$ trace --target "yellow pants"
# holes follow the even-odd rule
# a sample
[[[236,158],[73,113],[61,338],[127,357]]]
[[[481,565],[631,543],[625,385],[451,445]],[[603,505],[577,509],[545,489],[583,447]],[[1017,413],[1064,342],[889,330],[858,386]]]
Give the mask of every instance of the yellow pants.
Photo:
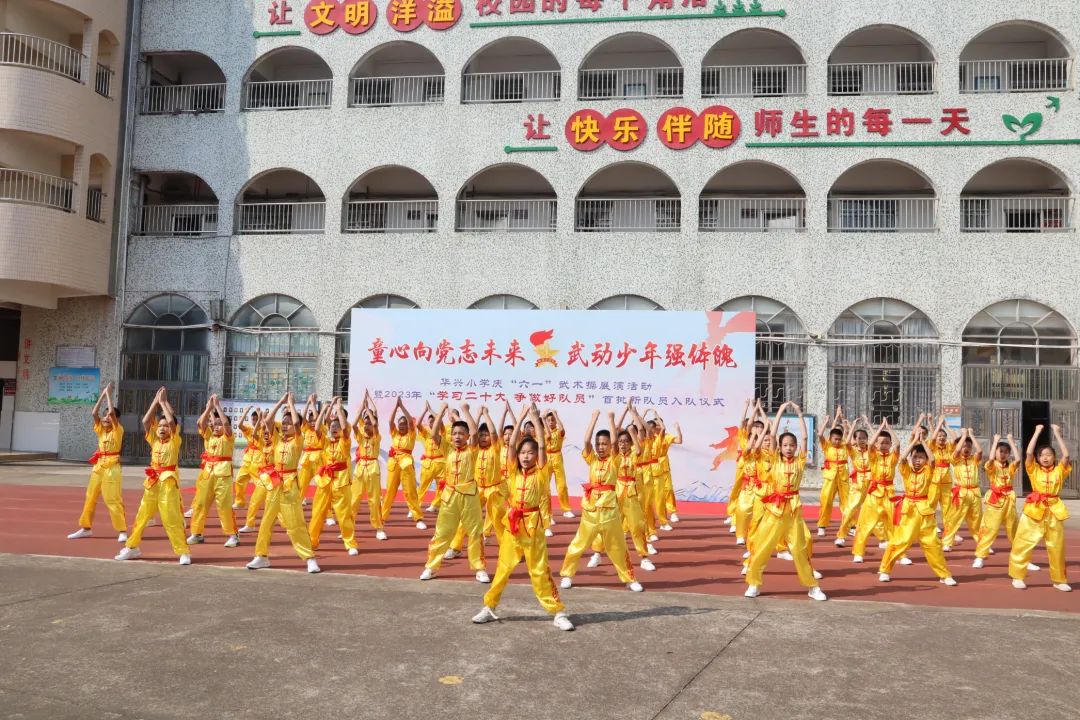
[[[824,478],[820,494],[820,507],[817,528],[827,528],[830,523],[834,498],[839,497],[839,506],[842,512],[847,508],[850,484],[846,470],[846,466],[840,466],[832,478]]]
[[[580,558],[598,536],[602,540],[605,553],[609,558],[623,583],[633,582],[635,578],[630,561],[621,520],[617,510],[609,509],[602,509],[594,511],[582,511],[579,527],[567,550],[560,573],[562,577],[574,577],[577,571]]]
[[[110,515],[113,529],[119,533],[127,530],[125,507],[123,503],[121,479],[121,467],[118,463],[106,468],[96,466],[92,469],[83,507],[79,522],[80,528],[91,529],[99,496],[103,498]]]
[[[254,527],[257,516],[266,499],[267,491],[260,483],[256,483],[254,490],[251,496],[245,521],[245,526],[250,527]]]
[[[744,487],[744,474],[740,466],[736,471],[736,474],[733,486],[729,494],[729,498],[726,509],[726,515],[728,519],[733,519],[735,515],[736,509]]]
[[[892,532],[892,504],[888,496],[880,496],[871,494],[866,497],[859,511],[855,539],[852,550],[852,555],[865,556],[866,547],[869,536],[880,526],[885,530],[885,538],[891,538]]]
[[[305,561],[314,557],[311,541],[307,526],[304,521],[304,515],[301,503],[302,489],[291,483],[286,491],[284,484],[266,492],[266,506],[261,519],[255,550],[256,555],[269,557],[272,534],[275,522],[280,519],[286,530],[293,547],[299,557]]]
[[[201,484],[203,488],[201,500],[197,499],[193,507],[194,511],[191,524],[191,534],[202,535],[204,530],[209,507],[212,502],[216,503],[218,517],[221,528],[225,535],[233,535],[237,533],[235,515],[232,508],[233,498],[233,485],[231,477],[213,476],[208,473],[202,472],[197,482],[197,486]]]
[[[569,498],[563,454],[560,452],[547,455],[547,467],[549,471],[548,487],[550,488],[550,480],[554,479],[557,497],[561,512],[566,512],[571,510]]]
[[[235,478],[233,491],[234,497],[234,503],[240,508],[247,506],[247,492],[249,483],[254,482],[257,477],[257,468],[253,465],[243,461]]]
[[[327,516],[332,511],[336,520],[344,544],[347,549],[358,549],[358,543],[355,536],[355,515],[352,511],[353,506],[350,486],[347,475],[348,471],[344,470],[339,473],[343,479],[332,482],[322,487],[317,487],[314,497],[308,530],[313,551],[318,549],[321,535]]]
[[[426,568],[436,570],[440,567],[443,557],[459,527],[462,526],[469,537],[468,552],[470,567],[475,571],[486,570],[486,565],[483,552],[482,533],[483,522],[482,518],[481,499],[478,494],[466,495],[450,489],[441,493],[444,497],[437,517],[435,532],[428,546]]]
[[[1004,524],[1010,545],[1014,540],[1017,526],[1016,503],[1014,494],[1010,492],[1003,495],[1000,506],[995,506],[990,504],[991,491],[987,491],[985,502],[976,543],[975,557],[986,559],[989,555],[989,551],[999,532],[1000,528]]]
[[[1036,521],[1025,515],[1021,515],[1012,545],[1009,560],[1009,574],[1011,578],[1023,580],[1028,572],[1027,567],[1033,552],[1040,541],[1044,541],[1049,561],[1051,582],[1055,584],[1067,583],[1064,535],[1064,523],[1047,510],[1041,521]]]
[[[646,530],[649,536],[656,535],[658,526],[656,520],[654,496],[654,480],[651,469],[653,467],[649,465],[639,468],[638,480],[640,491],[640,499],[644,516],[645,516]]]
[[[639,494],[629,495],[630,489],[636,487],[619,479],[617,486],[617,497],[619,512],[622,519],[622,526],[625,533],[629,533],[636,551],[641,560],[648,556],[646,528],[644,515]],[[598,534],[592,545],[594,552],[603,552],[603,537]]]
[[[420,480],[417,490],[417,500],[420,504],[428,490],[434,485],[437,487],[437,481],[442,478],[445,472],[445,459],[421,459]],[[435,496],[432,502],[433,507],[441,507],[441,495],[436,491]]]
[[[944,523],[944,532],[942,538],[942,543],[947,546],[953,545],[962,523],[966,520],[969,534],[973,538],[978,532],[981,524],[982,508],[980,491],[976,488],[961,488],[958,506],[953,504],[951,495],[943,500]]]
[[[744,486],[740,494],[735,508],[734,521],[736,529],[735,533],[737,538],[748,539],[750,535],[750,527],[754,509],[755,503],[758,499],[753,487]]]
[[[134,549],[139,547],[142,535],[150,520],[160,513],[162,523],[175,555],[189,554],[189,550],[186,541],[182,506],[180,500],[180,492],[176,479],[170,478],[156,483],[149,488],[145,488],[132,530],[126,543],[126,547]]]
[[[664,483],[664,477],[655,468],[659,467],[654,465],[652,470],[653,478],[653,490],[652,495],[653,509],[656,519],[657,526],[667,525],[669,523],[668,516],[666,490]]]
[[[299,486],[301,501],[306,497],[307,491],[310,487],[322,464],[321,451],[304,451],[301,456],[299,464],[297,468],[297,479]]]
[[[528,570],[534,594],[544,609],[552,614],[565,610],[558,591],[553,581],[549,565],[547,546],[542,524],[535,524],[530,533],[527,523],[524,519],[518,533],[512,533],[508,526],[500,539],[498,563],[495,576],[490,588],[484,596],[483,601],[488,608],[495,609],[514,569],[524,558]]]
[[[856,526],[859,513],[867,495],[866,485],[856,482],[849,482],[849,490],[848,501],[845,505],[841,522],[837,532],[837,537],[846,538],[852,528]],[[887,536],[883,521],[879,521],[873,528],[873,534],[879,542],[885,541]]]
[[[369,523],[374,530],[381,530],[384,526],[381,508],[382,494],[379,462],[374,460],[366,461],[362,460],[357,462],[354,466],[350,491],[351,497],[351,517],[355,518],[359,510],[361,502],[366,498],[369,512]]]
[[[952,477],[950,472],[946,472],[944,481],[938,482],[935,481],[938,487],[938,492],[933,504],[934,507],[941,510],[941,519],[940,524],[944,529],[948,512],[948,504],[951,500]]]
[[[814,587],[819,584],[814,577],[809,555],[810,537],[809,531],[801,514],[801,507],[788,502],[784,505],[782,513],[778,516],[765,505],[749,542],[751,555],[749,559],[746,580],[748,585],[761,587],[764,573],[770,558],[778,545],[784,540],[792,555],[800,583],[806,587]]]
[[[665,469],[662,476],[662,482],[665,504],[665,508],[667,515],[677,512],[677,502],[673,486],[673,478],[670,469]]]
[[[941,541],[937,536],[935,514],[922,515],[916,507],[910,507],[900,519],[900,524],[892,527],[888,546],[879,566],[879,573],[891,573],[893,566],[907,551],[917,539],[924,553],[927,562],[933,572],[940,578],[950,577],[951,574],[946,564]]]
[[[493,534],[497,540],[501,538],[506,526],[506,499],[500,484],[492,487],[479,488],[481,503],[484,514],[483,532],[484,538]],[[463,523],[458,526],[457,531],[450,546],[454,551],[459,551],[463,548],[467,533]]]
[[[388,519],[398,490],[399,485],[403,488],[410,518],[414,521],[420,521],[423,517],[418,500],[414,463],[412,455],[400,454],[387,460],[387,485],[383,500],[382,511],[382,518],[384,522]]]

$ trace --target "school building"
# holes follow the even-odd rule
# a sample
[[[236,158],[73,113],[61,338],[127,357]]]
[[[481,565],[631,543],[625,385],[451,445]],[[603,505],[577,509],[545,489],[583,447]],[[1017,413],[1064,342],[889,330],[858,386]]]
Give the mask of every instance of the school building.
[[[133,457],[143,450],[134,428],[157,386],[169,386],[189,436],[209,391],[238,402],[275,400],[286,389],[329,396],[346,390],[351,308],[754,309],[758,314],[757,392],[774,408],[789,398],[821,418],[835,406],[910,428],[920,410],[944,411],[986,438],[1010,432],[1025,439],[1037,423],[1059,423],[1075,449],[1080,430],[1078,251],[1074,191],[1080,183],[1079,6],[1072,0],[980,4],[978,11],[938,0],[735,0],[174,0],[41,2],[0,0],[0,319],[15,448],[50,448],[66,458],[90,454],[85,406],[67,403],[49,388],[75,393],[96,367],[102,382],[116,379]]]

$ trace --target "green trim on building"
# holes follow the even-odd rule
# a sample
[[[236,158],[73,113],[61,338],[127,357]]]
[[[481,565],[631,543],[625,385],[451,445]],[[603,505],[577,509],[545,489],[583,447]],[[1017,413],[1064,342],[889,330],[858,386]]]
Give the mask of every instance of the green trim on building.
[[[257,30],[252,32],[253,38],[272,37],[301,36],[302,32],[298,30],[266,31],[259,31]]]
[[[554,152],[558,150],[558,148],[554,146],[516,146],[506,145],[504,148],[504,152],[508,154],[524,152]]]
[[[1065,145],[1080,145],[1080,137],[1070,139],[1009,140],[921,141],[803,141],[762,142],[754,141],[746,142],[745,146],[751,148],[817,148],[862,147],[880,148],[885,147],[965,147],[1010,146]]]

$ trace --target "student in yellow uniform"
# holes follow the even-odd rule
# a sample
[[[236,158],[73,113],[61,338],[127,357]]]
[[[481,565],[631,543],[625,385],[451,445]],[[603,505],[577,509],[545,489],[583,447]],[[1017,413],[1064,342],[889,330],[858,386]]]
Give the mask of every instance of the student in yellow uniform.
[[[505,525],[506,503],[506,483],[500,470],[501,441],[494,439],[491,429],[496,427],[492,421],[486,407],[481,409],[480,424],[477,430],[477,443],[478,449],[474,474],[476,481],[484,516],[483,529],[484,545],[489,534],[494,533],[497,541],[502,535]],[[464,523],[459,523],[455,536],[444,556],[448,560],[457,557],[463,548],[467,535]]]
[[[641,501],[645,517],[648,542],[657,542],[659,522],[656,514],[655,491],[655,475],[654,470],[656,463],[654,453],[653,433],[649,425],[642,420],[644,431],[639,438],[641,445],[641,453],[636,468],[637,477],[641,494]]]
[[[544,454],[544,433],[537,409],[534,404],[531,410],[534,427],[539,428],[539,440],[523,436],[523,425],[531,413],[524,411],[507,444],[516,450],[513,454],[513,463],[508,472],[508,486],[509,498],[506,528],[499,543],[499,558],[495,578],[483,599],[484,607],[472,620],[479,625],[499,619],[495,613],[504,590],[514,569],[524,558],[529,574],[534,594],[543,608],[554,616],[554,625],[561,630],[570,631],[574,629],[551,575],[541,512],[542,498],[550,498],[550,488]]]
[[[273,528],[277,519],[284,525],[295,552],[306,564],[308,573],[319,573],[320,569],[315,559],[301,503],[302,488],[299,482],[298,470],[305,442],[300,430],[301,421],[290,392],[284,395],[263,419],[263,428],[272,434],[266,457],[267,464],[261,468],[258,482],[267,492],[265,509],[260,522],[254,557],[245,567],[252,570],[270,567],[270,547]],[[278,413],[284,405],[285,410],[279,430],[274,423]]]
[[[679,519],[677,513],[677,502],[674,490],[669,454],[672,445],[681,445],[683,441],[682,429],[676,421],[675,426],[675,434],[669,434],[662,418],[656,413],[655,418],[658,428],[655,450],[657,463],[655,467],[655,471],[659,479],[657,484],[660,488],[660,493],[664,506],[663,510],[668,521],[667,528],[671,529],[671,523],[677,523]]]
[[[144,492],[133,528],[125,546],[114,559],[121,560],[131,560],[141,556],[140,546],[142,534],[151,520],[159,514],[170,543],[181,565],[190,565],[191,559],[184,533],[183,511],[180,501],[179,477],[177,467],[182,440],[172,408],[168,401],[166,387],[160,387],[142,420],[146,441],[151,449],[151,464],[145,470]],[[159,408],[162,414],[155,420],[155,413]]]
[[[1061,489],[1072,468],[1068,447],[1062,436],[1058,425],[1051,425],[1054,439],[1061,453],[1060,462],[1053,445],[1038,446],[1038,440],[1045,426],[1038,424],[1026,450],[1025,467],[1032,489],[1026,500],[1011,548],[1009,564],[1009,573],[1014,588],[1026,589],[1025,580],[1033,551],[1041,540],[1045,545],[1050,567],[1050,578],[1054,588],[1066,592],[1071,591],[1066,572],[1064,525],[1069,516],[1068,510],[1060,498]]]
[[[436,418],[429,405],[426,403],[420,415],[421,420],[416,432],[423,441],[423,450],[421,458],[420,481],[417,490],[418,502],[422,504],[427,491],[443,477],[445,470],[445,459],[450,445],[445,436],[445,429],[442,422]],[[427,509],[428,513],[437,511],[440,493],[436,490],[432,503]]]
[[[848,451],[848,459],[850,463],[848,501],[844,504],[843,515],[834,544],[839,547],[845,546],[848,535],[853,534],[857,517],[867,493],[871,478],[870,448],[868,431],[860,425],[868,423],[863,416],[848,424],[845,445]]]
[[[256,480],[257,473],[261,461],[256,460],[257,451],[255,440],[257,434],[255,429],[260,423],[260,412],[249,406],[241,417],[239,425],[239,429],[246,445],[234,483],[234,496],[233,509],[241,509],[247,506],[248,485]]]
[[[895,488],[894,483],[896,470],[900,458],[898,445],[887,419],[883,419],[881,424],[871,441],[868,455],[871,471],[870,479],[866,492],[866,496],[859,511],[852,553],[854,562],[861,563],[865,555],[867,542],[870,536],[879,524],[884,526],[886,537],[891,537],[892,529],[892,508],[891,501]]]
[[[220,526],[226,537],[225,547],[236,547],[239,543],[233,505],[233,494],[232,461],[234,446],[234,439],[230,420],[221,408],[216,394],[212,394],[203,413],[197,420],[197,426],[204,443],[204,451],[201,456],[200,475],[196,485],[202,484],[204,489],[201,500],[195,504],[191,527],[191,534],[187,539],[188,545],[204,543],[203,533],[210,503],[216,503]]]
[[[118,542],[124,542],[128,539],[125,509],[122,496],[120,454],[124,432],[119,419],[119,413],[113,405],[111,394],[113,386],[110,382],[103,390],[92,410],[92,426],[97,439],[97,449],[88,461],[92,468],[83,507],[79,521],[79,529],[68,535],[67,539],[78,539],[92,536],[92,526],[99,496],[103,499],[109,512],[113,528],[118,534]],[[99,415],[104,402],[106,410],[105,415]]]
[[[321,463],[324,440],[317,423],[319,412],[317,395],[311,394],[308,399],[303,412],[301,428],[303,439],[303,449],[298,468],[299,485],[300,489],[302,506],[307,506],[307,495],[313,481]]]
[[[353,431],[357,441],[351,487],[352,506],[351,515],[356,518],[363,499],[367,498],[369,523],[376,533],[376,540],[387,540],[382,514],[382,498],[381,475],[379,460],[381,437],[378,431],[378,418],[377,411],[366,390]]]
[[[594,451],[593,436],[600,411],[594,411],[584,439],[582,456],[589,467],[589,482],[583,486],[580,521],[579,527],[566,552],[560,574],[562,578],[561,587],[568,590],[571,586],[582,556],[598,536],[602,539],[604,550],[614,566],[621,581],[633,592],[641,592],[644,588],[636,579],[630,562],[616,494],[617,462],[611,451],[615,422],[614,413],[609,413],[610,430],[596,431]]]
[[[778,457],[776,439],[771,430],[771,422],[764,430],[752,436],[746,455],[744,489],[740,496],[739,506],[736,510],[737,545],[745,545],[747,548],[743,555],[744,571],[748,569],[749,559],[752,553],[752,538],[759,522],[765,511],[762,501],[772,492],[772,468]],[[781,538],[781,543],[787,541]]]
[[[737,435],[736,439],[738,446],[734,481],[728,499],[724,524],[729,526],[729,533],[735,533],[735,512],[744,484],[744,461],[743,456],[746,451],[750,435],[751,419],[757,424],[756,413],[761,401],[748,398],[745,402],[741,420],[737,429]],[[752,401],[754,404],[754,412],[752,418],[749,414]]]
[[[399,486],[403,489],[410,519],[416,523],[416,528],[422,530],[428,528],[424,522],[417,493],[416,479],[413,455],[417,434],[416,424],[412,416],[408,413],[399,397],[389,419],[389,426],[391,442],[387,463],[387,485],[383,499],[382,512],[382,521],[388,520]]]
[[[339,528],[342,541],[350,556],[358,555],[358,544],[355,534],[355,516],[351,494],[351,474],[349,462],[351,440],[346,413],[340,397],[335,397],[318,418],[320,432],[324,438],[324,445],[322,463],[316,475],[317,490],[309,523],[309,532],[313,550],[318,550],[322,531],[327,517],[332,510]]]
[[[1000,435],[995,435],[991,445],[994,449],[994,457],[986,462],[984,466],[990,487],[985,495],[983,512],[976,541],[975,558],[971,566],[978,569],[984,567],[985,559],[993,552],[992,546],[1002,525],[1005,526],[1007,537],[1011,545],[1014,539],[1017,525],[1016,501],[1013,483],[1020,464],[1019,459],[1020,455],[1013,437],[1010,433],[1005,443],[1001,441]],[[1039,571],[1039,566],[1029,563],[1028,571]]]
[[[258,422],[252,428],[248,449],[252,451],[250,461],[255,469],[252,473],[252,480],[254,487],[248,506],[244,525],[237,530],[239,534],[255,533],[258,529],[256,521],[265,502],[267,491],[263,484],[258,481],[261,468],[267,465],[272,446],[273,433],[264,422],[266,414],[260,413]]]
[[[547,466],[550,478],[554,480],[558,502],[564,518],[571,519],[575,517],[570,505],[563,452],[563,447],[565,439],[565,428],[559,416],[555,410],[548,410],[544,417],[546,425],[545,432]],[[546,517],[550,524],[554,524],[550,515]]]
[[[963,539],[958,533],[963,522],[967,522],[968,530],[974,538],[980,527],[982,510],[979,477],[979,469],[983,459],[983,451],[971,428],[964,428],[957,442],[952,459],[953,482],[950,497],[940,500],[944,509],[944,532],[942,537],[943,549],[948,552]]]
[[[649,474],[651,478],[652,490],[650,494],[650,500],[652,507],[652,514],[655,519],[655,528],[667,532],[673,529],[669,521],[663,475],[661,467],[661,452],[664,442],[664,432],[655,408],[649,408],[644,417],[648,417],[649,412],[653,413],[653,419],[647,420],[648,436],[642,443],[648,447],[649,461]]]
[[[623,430],[618,431],[616,442],[616,496],[625,531],[629,532],[632,542],[639,557],[639,566],[646,571],[655,571],[655,565],[648,556],[657,554],[657,550],[647,540],[644,516],[635,468],[636,463],[641,451],[640,433],[636,424],[632,423]]]
[[[947,503],[951,499],[952,475],[952,462],[955,450],[955,437],[950,428],[945,425],[944,415],[940,415],[934,431],[933,441],[928,444],[934,457],[934,481],[937,486],[935,508],[940,506],[941,512],[941,520],[939,529],[945,525],[947,512]]]
[[[933,453],[925,441],[925,433],[917,427],[917,434],[907,449],[899,468],[904,487],[904,493],[892,496],[892,527],[888,546],[879,566],[879,582],[890,582],[893,566],[917,540],[931,569],[938,577],[940,583],[950,586],[957,584],[946,564],[941,541],[937,536],[934,503],[937,486],[933,481]]]
[[[483,525],[481,501],[474,472],[478,453],[477,427],[468,404],[462,404],[462,419],[452,423],[451,448],[446,458],[445,473],[438,483],[438,490],[441,500],[435,531],[428,547],[427,562],[420,576],[420,580],[429,580],[435,577],[459,525],[463,526],[468,537],[468,554],[470,566],[478,582],[490,583],[483,552],[482,531]],[[447,408],[444,403],[436,418],[436,428],[441,422]]]
[[[808,597],[821,601],[828,599],[820,588],[810,561],[810,534],[802,515],[802,507],[799,492],[807,460],[808,435],[805,420],[799,407],[792,402],[785,402],[779,409],[771,428],[771,434],[776,436],[784,409],[790,406],[797,413],[801,432],[799,440],[790,431],[779,435],[779,453],[771,469],[770,493],[761,500],[763,511],[753,533],[750,544],[750,556],[746,575],[748,587],[744,595],[751,598],[758,597],[769,558],[784,537],[801,584],[808,588]]]
[[[849,491],[849,476],[848,469],[849,451],[844,442],[843,419],[842,407],[837,406],[834,424],[826,415],[818,439],[822,453],[822,485],[820,493],[820,505],[817,526],[817,536],[824,537],[831,520],[834,499],[839,497],[839,506],[842,512],[847,506]]]

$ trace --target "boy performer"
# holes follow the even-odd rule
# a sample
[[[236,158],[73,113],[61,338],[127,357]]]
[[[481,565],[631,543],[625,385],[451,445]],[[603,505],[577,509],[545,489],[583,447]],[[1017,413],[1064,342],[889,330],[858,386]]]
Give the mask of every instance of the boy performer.
[[[1009,543],[1013,542],[1017,525],[1016,504],[1013,482],[1019,467],[1019,453],[1013,437],[1010,433],[1006,442],[1002,442],[999,435],[994,436],[992,445],[994,449],[995,457],[987,461],[984,467],[989,483],[989,489],[985,496],[983,512],[976,543],[975,558],[972,567],[983,568],[985,559],[992,553],[992,545],[998,534],[1000,528],[1004,523]],[[1039,570],[1039,566],[1029,563],[1028,571]]]
[[[355,535],[355,516],[351,494],[351,476],[349,464],[351,441],[347,420],[340,397],[335,397],[318,418],[318,429],[325,439],[321,466],[316,475],[317,489],[308,528],[313,551],[318,549],[324,522],[332,507],[344,544],[350,556],[358,556],[358,545]]]
[[[826,416],[818,439],[823,456],[822,474],[823,482],[820,493],[820,504],[817,531],[818,537],[824,537],[831,518],[834,499],[839,495],[839,506],[842,512],[847,506],[849,491],[848,461],[850,452],[844,442],[843,419],[842,408],[837,406],[834,425],[830,427],[830,417]]]
[[[118,543],[128,540],[125,508],[123,502],[119,458],[124,432],[119,420],[119,413],[113,405],[111,394],[113,386],[110,382],[101,393],[92,410],[93,431],[97,437],[98,448],[88,460],[92,468],[83,507],[79,521],[79,529],[68,535],[67,539],[77,539],[92,536],[92,525],[99,496],[104,499],[114,529],[118,534]],[[99,415],[103,401],[106,405],[106,412],[104,416]]]
[[[307,506],[307,493],[315,477],[321,462],[324,440],[317,423],[319,412],[317,396],[313,394],[308,397],[302,417],[301,429],[303,438],[303,451],[298,468],[298,479],[301,492],[301,506]]]
[[[366,389],[365,395],[352,431],[357,439],[351,488],[352,505],[351,516],[355,518],[361,503],[366,495],[369,512],[369,523],[376,532],[376,540],[387,540],[382,513],[382,491],[379,458],[381,439],[378,429],[378,418],[377,411]]]
[[[571,519],[575,517],[570,505],[563,454],[563,446],[565,438],[565,429],[561,420],[555,410],[549,410],[545,415],[544,419],[546,423],[545,436],[547,445],[545,449],[549,479],[554,479],[558,501],[563,517]],[[554,524],[549,511],[547,518],[549,525]]]
[[[963,539],[958,534],[961,523],[966,519],[969,531],[974,537],[977,533],[981,522],[981,491],[979,481],[979,468],[983,458],[983,451],[971,428],[964,428],[956,445],[952,459],[953,484],[951,488],[951,497],[941,499],[944,514],[945,530],[942,539],[943,549],[948,552]]]
[[[871,533],[880,525],[884,526],[886,537],[890,537],[892,532],[892,508],[891,499],[894,494],[894,478],[900,458],[895,438],[887,419],[883,419],[875,435],[871,440],[868,456],[871,470],[871,474],[864,501],[859,511],[853,550],[853,562],[862,563],[865,553],[867,541]]]
[[[729,494],[724,524],[730,526],[729,532],[735,533],[736,529],[734,524],[735,512],[744,482],[743,468],[744,464],[743,456],[748,444],[750,432],[750,419],[748,415],[752,401],[749,397],[745,402],[741,421],[737,429],[737,438],[738,450],[733,487]],[[754,407],[755,423],[757,406],[755,403]]]
[[[659,477],[659,483],[663,504],[663,510],[669,522],[666,529],[671,529],[670,523],[677,523],[679,519],[677,513],[677,502],[673,486],[673,481],[669,456],[669,452],[672,445],[681,445],[683,441],[681,428],[676,421],[675,426],[675,435],[668,434],[662,418],[654,412],[655,418],[658,428],[655,450],[657,462],[655,470]]]
[[[216,394],[212,394],[202,415],[198,418],[197,425],[204,444],[197,487],[201,485],[203,489],[200,499],[195,503],[190,535],[187,539],[188,545],[204,543],[203,533],[210,503],[215,501],[220,525],[227,538],[224,547],[236,547],[239,543],[233,504],[232,460],[234,447],[234,439],[231,423],[221,408]]]
[[[268,460],[272,447],[273,432],[264,421],[266,417],[265,413],[260,413],[258,419],[252,429],[247,452],[251,452],[250,461],[255,469],[252,474],[252,479],[254,487],[248,506],[244,525],[237,532],[241,534],[254,533],[258,531],[256,520],[265,502],[267,491],[263,484],[259,482],[259,475],[261,468],[268,464]],[[270,427],[275,424],[271,420]]]
[[[941,415],[935,428],[933,441],[929,444],[934,460],[934,481],[937,486],[935,506],[940,506],[941,512],[941,523],[939,529],[945,525],[948,512],[947,505],[951,498],[952,478],[952,471],[951,467],[955,449],[955,437],[950,429],[944,424],[944,415]],[[923,421],[920,420],[917,426]]]
[[[1038,446],[1038,439],[1045,427],[1038,424],[1026,450],[1025,467],[1033,490],[1027,497],[1011,548],[1009,564],[1009,573],[1014,588],[1026,589],[1025,579],[1032,553],[1041,540],[1045,544],[1050,566],[1050,577],[1054,588],[1064,592],[1073,590],[1067,581],[1064,536],[1064,522],[1070,517],[1066,507],[1060,499],[1060,493],[1065,478],[1072,470],[1068,447],[1061,435],[1059,425],[1050,425],[1061,454],[1060,463],[1053,445]]]
[[[425,495],[429,488],[437,483],[444,476],[445,468],[445,459],[450,443],[445,437],[443,423],[435,417],[428,403],[426,403],[420,415],[421,421],[417,429],[418,435],[423,441],[423,451],[421,457],[420,481],[417,490],[418,502],[422,503]],[[435,512],[440,504],[440,494],[437,488],[431,505],[427,508],[427,512]]]
[[[417,433],[415,421],[405,408],[399,396],[389,419],[389,426],[391,442],[387,463],[387,485],[383,499],[382,518],[384,522],[388,519],[400,484],[404,492],[410,519],[416,523],[416,528],[422,531],[426,529],[418,498],[413,454]]]
[[[501,537],[505,528],[505,520],[507,496],[506,484],[500,468],[501,443],[493,438],[492,428],[496,427],[490,417],[487,408],[483,406],[480,417],[481,423],[477,431],[477,442],[478,448],[475,471],[474,472],[484,514],[483,532],[485,545],[488,535],[494,533],[497,542]],[[449,550],[444,554],[444,559],[450,560],[458,556],[464,545],[466,534],[465,525],[460,523]]]
[[[239,427],[246,444],[239,469],[235,478],[234,487],[234,498],[233,509],[243,509],[247,504],[247,496],[248,484],[255,481],[257,473],[261,460],[257,460],[257,434],[256,429],[260,423],[259,411],[249,406],[241,417]]]

